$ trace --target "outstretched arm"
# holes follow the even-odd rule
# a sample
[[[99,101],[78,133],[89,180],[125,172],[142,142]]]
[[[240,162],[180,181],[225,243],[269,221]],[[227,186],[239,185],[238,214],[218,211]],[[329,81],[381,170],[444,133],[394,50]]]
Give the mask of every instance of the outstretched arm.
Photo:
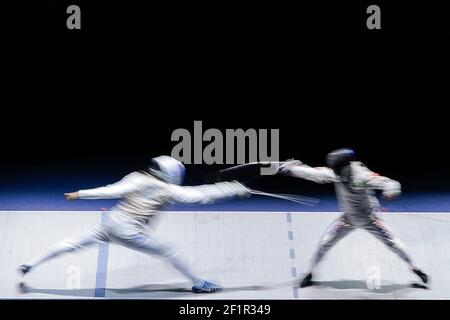
[[[120,198],[124,195],[130,193],[140,190],[148,185],[149,182],[144,175],[134,172],[124,177],[123,179],[116,183],[102,187],[86,190],[80,190],[76,192],[66,193],[65,195],[68,200],[83,199],[113,199]]]
[[[338,178],[330,168],[322,167],[311,167],[306,165],[299,161],[290,161],[280,166],[279,172],[288,175],[316,182],[317,183],[330,183],[337,182]]]
[[[250,197],[250,193],[249,190],[238,182],[221,182],[214,184],[197,186],[187,187],[183,187],[175,185],[168,185],[168,190],[170,194],[172,201],[177,203],[194,204],[209,204],[221,200],[231,199],[237,197]]]

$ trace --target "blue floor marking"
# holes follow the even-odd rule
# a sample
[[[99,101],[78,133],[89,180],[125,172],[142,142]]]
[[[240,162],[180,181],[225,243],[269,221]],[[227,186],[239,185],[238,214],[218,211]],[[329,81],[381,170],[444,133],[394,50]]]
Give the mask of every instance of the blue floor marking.
[[[297,276],[297,272],[295,267],[292,267],[291,270],[291,274],[292,278],[296,278]]]
[[[109,249],[109,243],[105,242],[106,243],[100,243],[99,247],[97,265],[97,270],[95,290],[95,297],[105,297],[105,292],[107,276],[107,272]],[[106,218],[107,212],[102,212],[101,217],[103,223]]]
[[[293,232],[292,231],[288,231],[288,238],[289,240],[293,240]]]
[[[289,229],[287,235],[291,248],[289,249],[289,253],[290,259],[295,260],[296,258],[296,254],[293,245],[294,234],[292,230],[292,215],[289,211],[286,214],[286,221],[288,224]],[[292,266],[290,272],[291,270],[291,278],[294,280],[298,279],[297,278],[297,268],[293,266]],[[298,298],[298,288],[294,287],[292,293],[294,298]]]
[[[292,221],[291,213],[289,212],[288,211],[286,218],[287,216],[287,223],[291,223]]]
[[[295,249],[290,249],[290,257],[291,259],[295,259]]]

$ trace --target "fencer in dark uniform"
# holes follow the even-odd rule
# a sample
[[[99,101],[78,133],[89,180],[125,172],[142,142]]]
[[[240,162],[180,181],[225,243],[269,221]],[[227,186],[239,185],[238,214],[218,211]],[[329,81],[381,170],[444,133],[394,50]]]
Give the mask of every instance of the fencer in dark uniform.
[[[401,186],[399,182],[393,180],[375,173],[361,163],[355,160],[355,152],[350,149],[340,149],[327,154],[326,167],[310,167],[298,161],[291,161],[284,164],[279,169],[280,173],[320,183],[334,183],[337,197],[343,214],[329,226],[320,241],[319,246],[312,259],[310,268],[301,282],[299,287],[305,287],[313,284],[313,271],[329,249],[330,249],[340,240],[352,231],[358,228],[366,230],[380,240],[410,266],[411,270],[426,284],[429,277],[415,265],[403,247],[400,241],[392,235],[377,212],[379,212],[379,203],[375,196],[374,190],[381,190],[383,197],[390,199],[398,197],[401,193]]]

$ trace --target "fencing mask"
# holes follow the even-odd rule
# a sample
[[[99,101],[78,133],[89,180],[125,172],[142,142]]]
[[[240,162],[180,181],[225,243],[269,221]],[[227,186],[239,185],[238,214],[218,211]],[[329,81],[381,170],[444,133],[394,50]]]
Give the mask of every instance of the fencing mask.
[[[185,174],[185,168],[183,164],[179,161],[169,156],[164,155],[152,159],[150,164],[148,170],[151,174],[169,183],[180,185],[183,183]]]
[[[347,183],[351,182],[351,173],[350,162],[355,160],[355,152],[351,149],[342,148],[344,149],[340,149],[330,152],[327,156],[326,161],[326,165],[334,171],[336,175],[338,175],[343,183]]]

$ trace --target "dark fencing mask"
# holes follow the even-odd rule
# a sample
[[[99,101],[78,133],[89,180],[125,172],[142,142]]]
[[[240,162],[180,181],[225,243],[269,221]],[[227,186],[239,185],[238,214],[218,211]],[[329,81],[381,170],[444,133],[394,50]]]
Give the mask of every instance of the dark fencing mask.
[[[355,160],[355,152],[351,149],[344,148],[340,149],[330,152],[327,156],[326,161],[326,165],[334,171],[336,175],[338,175],[343,183],[351,182],[351,173],[350,162]]]

